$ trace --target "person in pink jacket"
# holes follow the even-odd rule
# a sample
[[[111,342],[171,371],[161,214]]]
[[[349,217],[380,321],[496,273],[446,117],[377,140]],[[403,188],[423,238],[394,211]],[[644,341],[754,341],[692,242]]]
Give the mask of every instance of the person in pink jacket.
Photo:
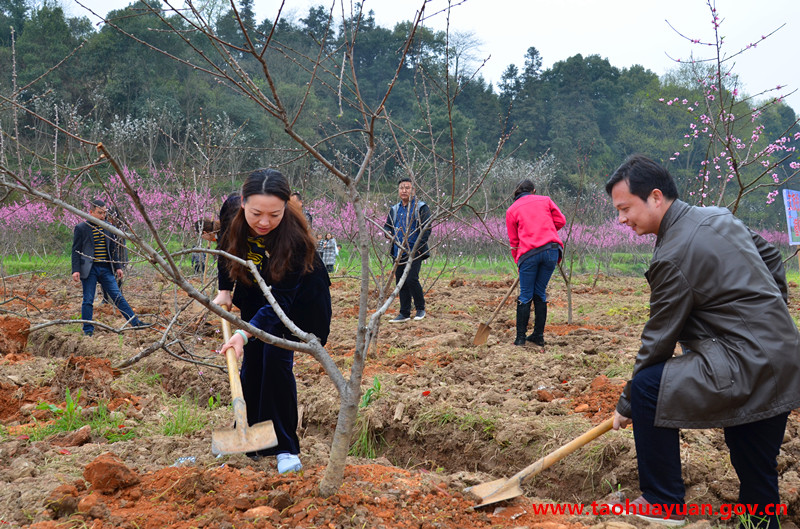
[[[566,219],[557,206],[549,197],[535,194],[535,188],[532,180],[524,179],[517,186],[514,192],[514,200],[506,213],[506,223],[513,258],[518,267],[520,291],[517,301],[516,322],[516,338],[513,345],[522,346],[528,341],[540,346],[545,346],[544,331],[547,315],[546,287],[562,255],[563,244],[556,232],[566,224]],[[534,326],[532,334],[526,337],[528,323],[530,318],[532,301],[534,309]]]

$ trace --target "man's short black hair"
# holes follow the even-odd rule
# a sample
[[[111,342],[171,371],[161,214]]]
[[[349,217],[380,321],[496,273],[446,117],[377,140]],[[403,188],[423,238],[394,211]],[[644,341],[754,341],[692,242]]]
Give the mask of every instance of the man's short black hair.
[[[606,192],[610,196],[614,186],[621,181],[627,181],[631,193],[646,201],[653,189],[659,189],[667,200],[674,200],[678,198],[678,192],[673,177],[665,168],[651,159],[641,154],[634,154],[627,158],[619,168],[614,172],[605,185]]]
[[[401,177],[398,181],[398,186],[403,183],[406,182],[408,182],[412,184],[413,187],[413,182],[411,178],[407,176],[403,176],[405,177]]]
[[[92,211],[93,210],[99,208],[105,208],[106,204],[103,200],[99,199],[92,199],[90,203]]]

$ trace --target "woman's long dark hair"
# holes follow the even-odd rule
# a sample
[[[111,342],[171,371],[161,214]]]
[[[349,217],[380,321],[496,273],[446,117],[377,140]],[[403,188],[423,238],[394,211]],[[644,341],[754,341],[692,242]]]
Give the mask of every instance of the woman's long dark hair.
[[[265,280],[269,283],[279,282],[287,271],[299,271],[305,274],[313,270],[316,251],[316,244],[308,230],[306,221],[299,209],[289,206],[290,188],[287,180],[279,171],[271,169],[260,169],[251,173],[242,186],[241,195],[243,205],[252,195],[270,195],[281,199],[285,205],[284,215],[279,225],[264,237],[266,248],[270,256],[267,263]],[[220,249],[246,260],[249,247],[247,239],[250,234],[250,228],[246,220],[243,208],[239,206],[220,242]],[[228,269],[232,279],[250,284],[251,280],[246,267],[233,261],[228,261]]]

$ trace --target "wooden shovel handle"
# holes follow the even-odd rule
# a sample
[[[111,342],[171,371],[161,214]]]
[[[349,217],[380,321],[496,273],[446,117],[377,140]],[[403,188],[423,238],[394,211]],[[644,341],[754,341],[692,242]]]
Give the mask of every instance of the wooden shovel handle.
[[[486,323],[487,326],[492,322],[499,312],[504,305],[506,301],[516,287],[519,281],[519,276],[517,276],[515,280],[503,299],[496,309],[495,311]]]
[[[239,375],[237,358],[233,347],[228,347],[225,352],[229,379],[231,390],[231,400],[243,399],[243,392]],[[221,319],[223,331],[223,336],[226,343],[231,339],[231,329],[230,324],[226,319]]]
[[[507,480],[511,482],[518,479],[520,484],[526,479],[536,475],[554,464],[584,445],[612,429],[613,423],[613,416],[612,416],[575,439],[543,457],[522,470]]]

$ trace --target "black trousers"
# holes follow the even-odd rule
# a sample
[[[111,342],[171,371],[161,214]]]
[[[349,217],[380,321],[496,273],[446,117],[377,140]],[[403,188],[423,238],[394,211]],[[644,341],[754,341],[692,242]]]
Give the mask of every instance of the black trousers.
[[[411,316],[412,298],[416,310],[425,310],[425,305],[424,292],[421,284],[419,280],[419,274],[422,262],[421,258],[411,262],[409,273],[403,286],[399,291],[400,305],[400,309],[399,314],[406,317]],[[399,282],[408,264],[399,264],[396,269],[395,274],[397,284]]]
[[[252,338],[244,348],[244,355],[240,375],[243,393],[247,409],[248,423],[252,425],[267,420],[272,420],[278,441],[278,446],[256,452],[257,455],[268,456],[280,453],[300,454],[300,448],[297,433],[298,422],[296,381],[293,372],[294,352],[271,345]],[[256,314],[245,308],[242,312],[242,319],[248,321]]]
[[[652,504],[673,505],[683,505],[685,492],[681,471],[679,429],[656,427],[654,423],[656,408],[664,362],[641,370],[632,381],[631,392],[632,419],[639,474],[640,488],[645,499]],[[777,458],[783,439],[789,412],[755,422],[724,428],[725,441],[730,451],[730,458],[740,482],[738,503],[754,508],[756,513],[751,519],[752,527],[778,529],[778,518],[774,506],[780,503],[778,484]]]

